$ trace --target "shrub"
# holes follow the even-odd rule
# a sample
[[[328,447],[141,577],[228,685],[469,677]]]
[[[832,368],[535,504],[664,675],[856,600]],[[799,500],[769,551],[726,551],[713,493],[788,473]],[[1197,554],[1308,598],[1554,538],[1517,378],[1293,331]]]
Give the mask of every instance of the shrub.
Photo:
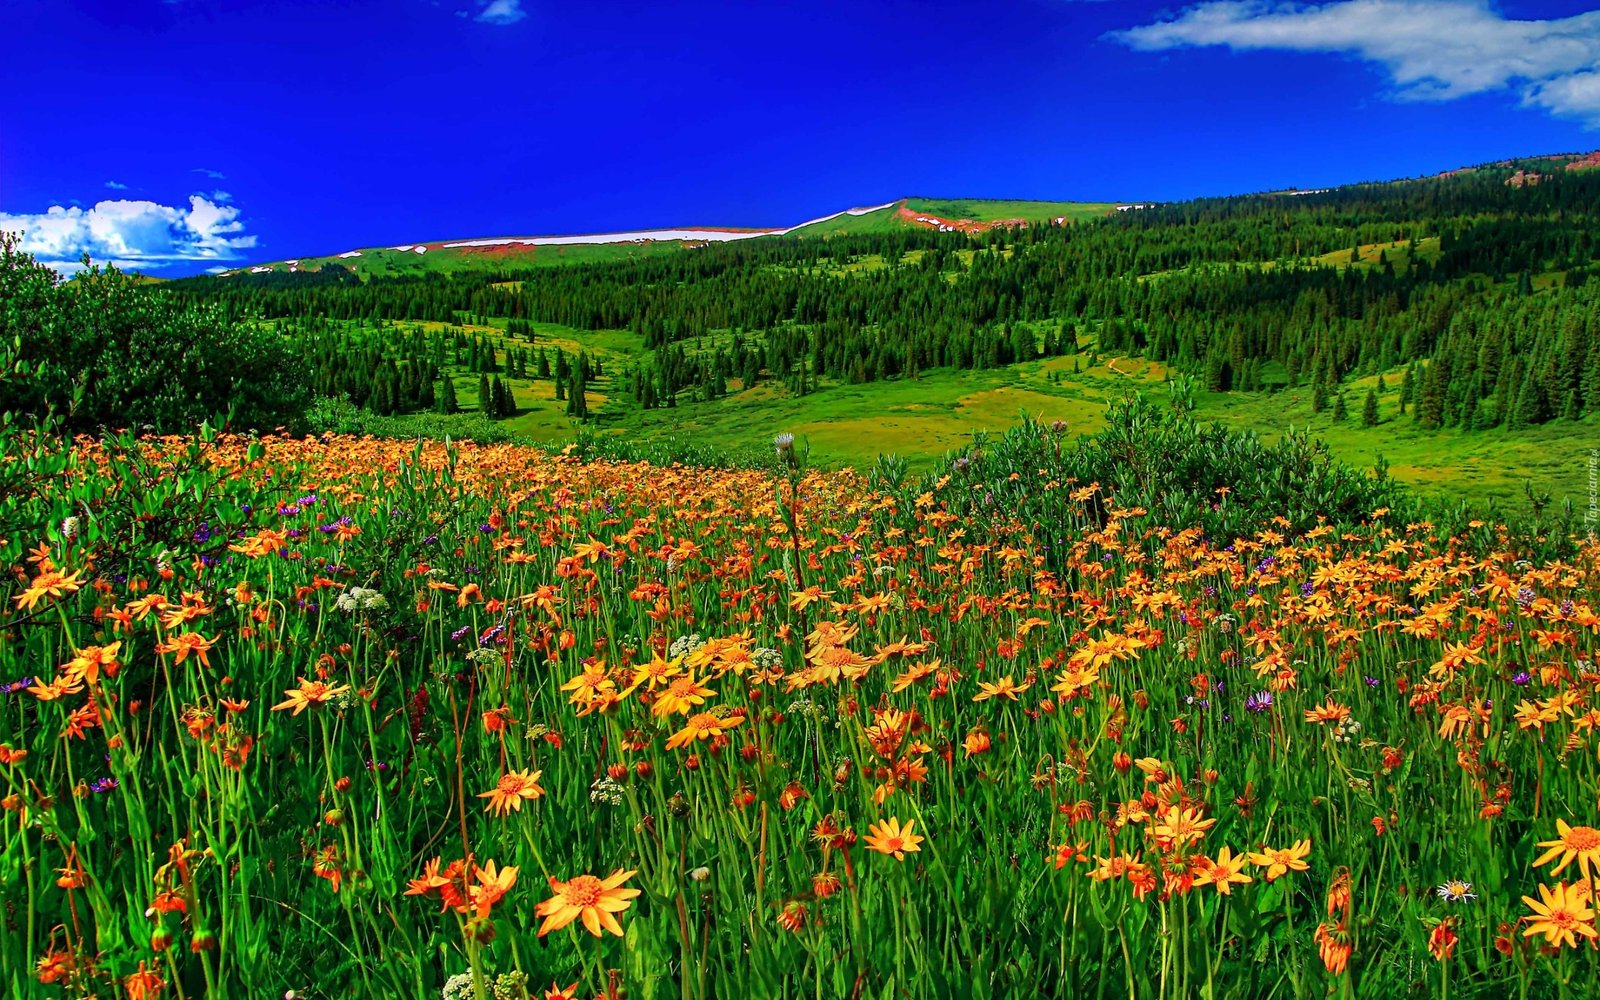
[[[114,267],[90,267],[68,282],[18,249],[14,237],[0,233],[0,335],[14,342],[21,362],[30,366],[31,378],[0,384],[0,408],[36,417],[54,411],[67,431],[90,431],[116,427],[168,431],[188,429],[208,420],[238,428],[267,428],[296,420],[308,399],[299,367],[280,337],[249,322],[229,321],[216,305],[180,299],[136,281]]]

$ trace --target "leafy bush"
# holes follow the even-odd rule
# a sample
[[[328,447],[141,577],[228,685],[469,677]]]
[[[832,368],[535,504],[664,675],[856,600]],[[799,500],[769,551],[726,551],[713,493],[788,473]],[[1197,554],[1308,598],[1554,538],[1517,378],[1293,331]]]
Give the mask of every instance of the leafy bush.
[[[1123,509],[1142,508],[1140,523],[1169,529],[1200,528],[1208,537],[1224,541],[1272,528],[1298,533],[1322,523],[1339,526],[1367,523],[1379,511],[1392,523],[1432,520],[1447,530],[1476,532],[1484,545],[1510,540],[1554,554],[1565,550],[1575,525],[1570,511],[1553,517],[1537,502],[1531,516],[1513,519],[1516,528],[1504,539],[1487,524],[1499,511],[1427,501],[1390,476],[1382,460],[1368,473],[1335,459],[1322,442],[1298,431],[1269,444],[1253,431],[1237,431],[1216,423],[1205,427],[1193,418],[1187,381],[1173,384],[1171,405],[1164,406],[1142,393],[1109,404],[1106,427],[1094,435],[1069,440],[1064,425],[1043,425],[1024,414],[1017,425],[1000,436],[976,435],[972,449],[948,455],[945,467],[922,478],[918,491],[960,492],[963,509],[975,525],[1013,517],[1051,533],[1068,525],[1071,488],[1096,484],[1115,495]],[[1094,515],[1103,523],[1108,512],[1096,506]]]
[[[469,440],[486,444],[517,443],[523,439],[502,425],[477,413],[442,414],[429,412],[379,416],[342,398],[318,397],[306,412],[304,422],[311,431],[397,439]]]
[[[115,268],[89,268],[68,282],[18,249],[14,237],[0,233],[0,336],[15,343],[20,362],[30,366],[30,378],[0,385],[0,408],[36,417],[54,412],[68,431],[114,427],[171,431],[191,428],[207,420],[240,428],[270,427],[296,421],[308,398],[298,365],[279,336],[250,323],[227,320],[218,306],[177,297],[140,283]]]

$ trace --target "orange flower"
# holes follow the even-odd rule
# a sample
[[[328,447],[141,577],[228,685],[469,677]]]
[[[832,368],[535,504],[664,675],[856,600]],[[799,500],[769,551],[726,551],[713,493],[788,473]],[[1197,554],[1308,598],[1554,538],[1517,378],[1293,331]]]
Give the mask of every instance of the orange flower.
[[[148,969],[145,961],[141,960],[136,971],[124,979],[124,985],[130,1000],[153,1000],[165,986],[163,980],[154,972]]]
[[[328,880],[335,894],[339,891],[344,873],[338,859],[337,848],[330,846],[319,849],[313,863],[313,871],[316,876]]]
[[[93,684],[97,681],[102,670],[110,677],[116,674],[120,668],[117,658],[122,643],[118,641],[104,646],[91,646],[80,650],[74,658],[62,667],[63,675],[74,683],[86,683]]]
[[[490,800],[485,811],[493,811],[500,817],[511,811],[520,811],[524,800],[536,800],[544,795],[545,790],[537,783],[542,771],[523,770],[502,775],[495,789],[476,795]]]
[[[623,931],[615,915],[632,907],[630,900],[640,895],[639,889],[621,887],[636,871],[619,869],[603,880],[586,873],[564,883],[551,878],[549,884],[555,895],[537,906],[536,915],[545,918],[537,934],[542,937],[551,931],[560,929],[581,918],[584,927],[594,936],[601,937],[602,929],[620,937]]]
[[[42,984],[53,984],[66,978],[74,972],[78,964],[73,953],[69,951],[58,951],[53,949],[40,958],[36,966],[35,975]]]
[[[495,861],[491,860],[476,869],[477,884],[468,889],[469,902],[479,917],[487,917],[495,904],[499,902],[516,883],[519,868],[515,866],[497,867]]]
[[[979,682],[980,692],[972,698],[973,702],[981,702],[998,697],[1013,701],[1017,701],[1017,695],[1026,691],[1032,686],[1032,681],[1026,681],[1019,685],[1014,682],[1010,674],[1002,676],[996,683]]]
[[[1443,962],[1452,956],[1458,937],[1453,931],[1454,917],[1447,917],[1434,927],[1430,934],[1428,946],[1430,951],[1436,960]]]
[[[1534,860],[1534,866],[1541,866],[1559,857],[1559,862],[1550,874],[1559,875],[1574,859],[1578,861],[1580,871],[1586,880],[1590,878],[1593,870],[1600,870],[1600,830],[1589,826],[1572,827],[1563,820],[1557,819],[1558,839],[1549,841],[1539,842],[1537,846],[1550,849]]]
[[[661,685],[666,683],[680,672],[683,657],[675,657],[669,660],[661,657],[659,653],[653,653],[649,663],[633,666],[632,686],[636,688],[642,685],[652,691]]]
[[[284,548],[288,539],[287,533],[270,529],[264,529],[240,543],[228,545],[231,551],[242,553],[250,558],[261,558],[272,554]]]
[[[1333,722],[1342,722],[1350,716],[1350,709],[1335,702],[1330,698],[1324,704],[1316,706],[1304,712],[1304,718],[1307,723],[1322,724]]]
[[[1328,889],[1326,899],[1326,913],[1331,916],[1342,910],[1348,910],[1351,902],[1351,894],[1350,873],[1347,868],[1341,868],[1335,875]]]
[[[1249,860],[1257,866],[1266,869],[1266,879],[1269,883],[1289,871],[1304,871],[1309,868],[1304,859],[1310,852],[1311,844],[1309,839],[1301,839],[1285,849],[1267,849],[1262,852],[1254,852],[1249,855]]]
[[[652,706],[652,714],[659,718],[664,718],[677,714],[687,714],[696,706],[704,704],[706,698],[714,694],[713,690],[703,686],[692,674],[684,674],[672,678]]]
[[[666,742],[667,749],[677,749],[695,742],[719,736],[726,730],[736,727],[744,721],[742,716],[736,716],[721,718],[709,712],[702,712],[691,717],[685,727],[671,735]]]
[[[842,882],[837,875],[831,872],[822,872],[814,876],[812,882],[812,892],[818,899],[824,899],[838,892],[842,886]]]
[[[207,639],[200,633],[187,632],[173,637],[169,641],[157,645],[156,652],[174,654],[174,664],[181,664],[192,652],[204,666],[209,666],[208,652],[217,640]]]
[[[1335,926],[1323,921],[1318,926],[1314,934],[1314,939],[1318,945],[1319,955],[1329,973],[1336,976],[1343,973],[1347,965],[1352,949],[1347,931],[1342,924]]]
[[[777,923],[785,929],[796,933],[804,927],[807,919],[807,909],[804,903],[794,899],[783,906],[777,917]]]
[[[1540,884],[1538,889],[1541,899],[1524,896],[1523,901],[1534,911],[1532,915],[1522,918],[1530,923],[1523,933],[1525,937],[1543,935],[1549,945],[1577,946],[1576,936],[1595,939],[1597,934],[1594,924],[1595,911],[1587,904],[1588,886],[1582,883],[1569,886],[1565,883],[1558,883],[1553,889]]]
[[[68,860],[66,866],[56,869],[59,875],[56,881],[57,886],[64,889],[76,889],[84,887],[87,882],[87,874],[77,861],[74,853]]]
[[[881,854],[894,856],[896,860],[903,861],[905,853],[920,853],[920,844],[926,838],[913,834],[914,819],[906,821],[903,828],[897,818],[891,817],[880,823],[871,824],[864,840],[868,848]]]
[[[45,571],[39,573],[29,584],[22,594],[16,597],[15,601],[21,611],[31,610],[36,604],[46,596],[58,598],[77,591],[80,587],[79,577],[82,571],[66,575],[53,571]]]
[[[1201,819],[1199,809],[1173,806],[1168,808],[1153,830],[1157,841],[1169,849],[1180,849],[1192,842],[1200,840],[1208,829],[1217,821],[1213,818]]]
[[[1243,869],[1248,859],[1245,855],[1234,856],[1229,847],[1224,846],[1210,865],[1199,873],[1195,879],[1194,885],[1215,885],[1219,894],[1230,895],[1232,884],[1253,882],[1253,878],[1243,873]]]
[[[298,688],[285,690],[286,700],[272,707],[273,712],[292,708],[294,716],[298,716],[305,709],[327,703],[332,699],[350,690],[349,685],[331,686],[321,681],[310,681],[302,677]]]

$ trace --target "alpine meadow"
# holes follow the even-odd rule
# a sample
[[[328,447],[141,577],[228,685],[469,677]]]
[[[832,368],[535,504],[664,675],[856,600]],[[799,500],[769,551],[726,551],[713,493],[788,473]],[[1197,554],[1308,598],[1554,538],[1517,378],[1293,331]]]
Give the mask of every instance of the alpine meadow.
[[[1600,16],[1481,0],[1198,3],[1176,12],[1116,4],[928,4],[818,4],[809,13],[600,4],[587,12],[526,0],[261,5],[136,2],[117,12],[17,10],[18,78],[40,101],[0,125],[18,158],[0,229],[0,994],[30,1000],[824,1000],[1600,998],[1600,153],[1537,153],[1538,142],[1600,126]],[[115,63],[149,113],[118,115],[87,98],[70,130],[39,61],[57,27],[85,48],[67,61],[107,94]],[[236,47],[226,131],[193,53]],[[802,85],[776,76],[775,39],[818,61]],[[1197,108],[1210,118],[1165,159],[1152,153]],[[37,193],[106,175],[100,202]],[[176,169],[197,189],[174,206],[156,185]],[[1103,112],[1040,84],[1049,68]],[[470,59],[473,90],[439,85]]]

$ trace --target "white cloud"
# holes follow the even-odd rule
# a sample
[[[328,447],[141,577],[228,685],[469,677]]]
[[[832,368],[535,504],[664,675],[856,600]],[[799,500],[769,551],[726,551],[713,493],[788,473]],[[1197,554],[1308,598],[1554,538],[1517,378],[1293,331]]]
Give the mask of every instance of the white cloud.
[[[1185,9],[1172,19],[1113,33],[1109,36],[1136,49],[1148,51],[1223,45],[1237,51],[1269,50],[1340,53],[1383,66],[1397,88],[1396,97],[1415,100],[1449,100],[1469,95],[1508,90],[1520,95],[1524,104],[1600,124],[1600,10],[1561,19],[1515,20],[1504,17],[1485,0],[1346,0],[1321,4],[1258,0],[1215,0]]]
[[[113,180],[109,180],[104,183],[106,188],[116,190],[126,190],[128,185]]]
[[[500,25],[508,25],[521,20],[527,16],[526,12],[521,9],[521,0],[487,0],[483,5],[483,10],[477,15],[476,20],[482,22]]]
[[[217,170],[206,168],[194,168],[192,172],[203,174],[207,177],[213,179],[225,179],[225,174]]]
[[[255,246],[257,237],[245,234],[238,207],[193,194],[187,207],[168,206],[145,200],[103,200],[89,209],[57,205],[40,214],[0,214],[0,230],[22,232],[20,249],[64,273],[76,271],[85,252],[95,261],[148,270],[187,261],[226,261],[239,259],[239,251]]]

